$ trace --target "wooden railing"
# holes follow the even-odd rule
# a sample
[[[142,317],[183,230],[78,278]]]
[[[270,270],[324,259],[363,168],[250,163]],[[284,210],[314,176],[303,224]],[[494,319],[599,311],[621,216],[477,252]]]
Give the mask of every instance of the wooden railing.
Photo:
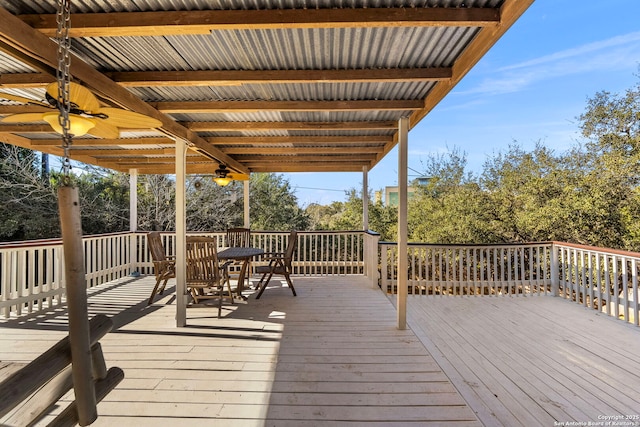
[[[550,264],[551,260],[551,243],[537,243],[522,245],[438,245],[409,243],[408,248],[409,269],[408,274],[409,294],[432,295],[501,295],[546,294],[551,292]],[[397,282],[397,247],[396,243],[382,242],[380,245],[381,285],[384,290],[395,293]]]
[[[551,295],[564,298],[634,324],[639,325],[639,305],[638,278],[640,271],[640,253],[627,252],[558,242],[545,242],[513,245],[438,245],[409,243],[408,248],[408,293],[415,295],[482,295],[505,296]],[[380,286],[386,293],[397,293],[397,247],[396,243],[380,242]]]
[[[17,317],[51,308],[64,302],[65,297],[62,241],[58,240],[41,240],[0,245],[0,317]],[[304,276],[362,274],[372,278],[372,283],[377,283],[377,269],[366,268],[365,253],[371,259],[375,259],[377,240],[374,234],[361,231],[333,231],[329,232],[299,232],[293,262],[294,274]],[[88,236],[83,239],[84,246],[86,281],[87,289],[132,274],[153,274],[153,265],[146,240],[146,232]],[[257,231],[252,233],[252,245],[268,252],[283,252],[287,246],[288,232],[267,232]],[[175,254],[175,235],[171,233],[162,233],[163,242],[168,254]],[[224,232],[216,233],[190,233],[217,238],[221,247],[226,245]],[[254,265],[260,265],[259,259]]]
[[[7,318],[14,314],[18,316],[54,307],[64,302],[65,290],[64,257],[61,240],[40,240],[27,242],[4,244],[0,244],[0,315]],[[86,281],[87,289],[122,277],[130,273],[133,267],[129,258],[131,233],[119,233],[96,236],[88,236],[83,239],[84,243]]]
[[[639,305],[638,276],[640,272],[640,253],[611,250],[605,250],[595,247],[555,242],[557,261],[557,295],[580,304],[634,324],[639,325]]]
[[[367,234],[360,231],[336,231],[326,232],[322,231],[308,232],[299,231],[292,264],[295,275],[304,276],[313,276],[359,274],[366,274],[364,254]],[[284,252],[287,245],[289,232],[282,232],[252,231],[251,238],[251,246],[262,249],[266,252]],[[146,234],[138,233],[136,237],[138,251],[136,264],[139,271],[144,274],[152,274],[153,264],[147,249]],[[168,254],[175,254],[175,233],[162,233],[162,240]],[[217,239],[219,247],[227,246],[224,232],[215,233],[188,233],[192,235],[202,235]],[[261,265],[261,260],[254,261],[254,265]]]
[[[488,295],[501,296],[550,295],[559,296],[637,325],[639,320],[638,276],[640,272],[640,254],[557,242],[544,242],[514,245],[439,245],[409,243],[408,248],[408,293],[416,295]],[[397,244],[379,241],[375,233],[359,231],[333,231],[328,232],[299,232],[294,255],[294,274],[304,276],[365,275],[386,292],[393,293],[397,290]],[[0,245],[0,316],[7,318],[20,316],[56,306],[64,302],[64,276],[62,244],[58,239]],[[153,274],[153,265],[146,242],[146,233],[120,233],[84,237],[86,282],[89,288],[132,274]],[[288,233],[254,231],[251,244],[268,252],[281,252],[286,248]],[[175,235],[166,232],[162,237],[168,253],[175,253]],[[226,246],[225,233],[196,233],[219,238],[219,246]]]

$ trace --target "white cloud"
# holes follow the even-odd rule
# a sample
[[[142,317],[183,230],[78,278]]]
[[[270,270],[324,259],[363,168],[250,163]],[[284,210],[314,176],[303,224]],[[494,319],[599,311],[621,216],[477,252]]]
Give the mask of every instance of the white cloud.
[[[495,76],[486,78],[472,90],[455,92],[457,94],[500,94],[511,93],[523,90],[537,82],[572,75],[583,74],[588,72],[624,69],[638,67],[640,55],[640,32],[633,32],[608,39],[579,46],[515,64],[510,65],[493,70]]]

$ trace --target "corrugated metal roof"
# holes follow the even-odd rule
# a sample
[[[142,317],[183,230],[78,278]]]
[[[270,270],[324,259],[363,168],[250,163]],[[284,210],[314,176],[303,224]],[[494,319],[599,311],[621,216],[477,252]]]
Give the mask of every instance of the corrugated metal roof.
[[[77,71],[75,79],[101,95],[103,103],[132,109],[164,120],[163,130],[121,129],[120,138],[99,143],[91,138],[76,138],[77,150],[103,166],[126,171],[139,160],[142,173],[173,171],[166,161],[169,151],[158,155],[157,148],[172,147],[174,138],[184,139],[204,157],[193,151],[187,165],[195,171],[220,162],[238,170],[272,171],[361,170],[363,165],[371,167],[394,145],[398,119],[409,116],[412,126],[427,114],[534,0],[110,0],[85,0],[72,2],[72,27],[97,31],[73,36],[72,51],[95,71]],[[38,61],[51,52],[38,52],[39,44],[24,47],[27,60],[14,56],[0,44],[0,74],[10,76],[0,81],[0,91],[33,99],[42,99],[46,79],[33,83],[29,76],[38,78]],[[0,6],[45,31],[55,30],[47,21],[56,10],[56,0],[0,0]],[[56,138],[41,125],[25,124],[19,128],[0,124],[0,136],[10,132],[34,140]],[[0,115],[19,111],[15,101],[0,100]],[[298,11],[312,20],[305,24],[280,19]],[[147,21],[159,20],[176,11],[163,26],[160,21],[145,32]],[[133,33],[126,22],[129,12],[138,12]],[[11,41],[13,23],[0,29],[3,38]],[[292,161],[272,162],[274,154],[292,156]],[[115,13],[107,18],[100,17],[96,23],[90,22],[96,13]],[[244,11],[240,17],[231,18],[227,11]],[[218,20],[233,24],[228,28],[212,24]],[[45,140],[33,148],[48,151]],[[29,20],[29,14],[42,14],[41,19]],[[173,27],[178,24],[185,30],[178,34]],[[223,79],[212,72],[228,72]],[[306,160],[301,161],[295,150],[300,150]],[[372,21],[357,21],[366,16]],[[104,78],[103,72],[116,82]],[[194,22],[202,27],[189,27]]]

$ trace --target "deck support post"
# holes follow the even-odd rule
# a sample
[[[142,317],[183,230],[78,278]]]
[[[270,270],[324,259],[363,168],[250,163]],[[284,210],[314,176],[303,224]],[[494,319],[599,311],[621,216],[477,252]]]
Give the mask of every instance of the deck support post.
[[[401,330],[406,329],[406,313],[408,285],[408,260],[407,253],[408,229],[407,225],[408,217],[407,203],[408,179],[408,142],[409,118],[402,118],[399,120],[398,143],[398,193],[399,197],[398,212],[398,242],[397,307],[397,328]]]
[[[137,222],[138,218],[137,209],[137,193],[138,173],[138,169],[129,169],[129,189],[130,221],[130,225],[129,229],[130,233],[129,238],[129,273],[131,274],[137,271],[137,239],[134,233],[137,231]]]
[[[550,272],[551,276],[551,295],[557,297],[559,294],[559,265],[558,248],[556,244],[552,242],[551,245],[551,250],[550,256],[551,264],[551,268]]]
[[[250,181],[246,179],[243,183],[243,194],[244,200],[243,198],[244,214],[244,228],[250,228],[250,204],[249,206],[250,198]]]
[[[176,146],[176,224],[176,312],[176,327],[182,327],[186,326],[186,310],[187,300],[186,277],[185,265],[186,261],[186,199],[185,195],[186,181],[186,164],[187,142],[178,137],[175,142]]]
[[[369,230],[369,212],[368,208],[369,204],[368,189],[368,167],[363,165],[363,186],[362,191],[363,213],[363,230],[365,231]]]

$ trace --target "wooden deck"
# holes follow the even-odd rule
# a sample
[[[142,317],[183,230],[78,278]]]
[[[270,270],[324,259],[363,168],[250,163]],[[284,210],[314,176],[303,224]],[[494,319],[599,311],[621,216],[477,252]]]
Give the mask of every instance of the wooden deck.
[[[409,296],[408,308],[410,330],[397,331],[393,300],[358,277],[294,278],[299,297],[293,297],[288,288],[269,288],[259,301],[252,298],[223,312],[224,319],[217,319],[215,307],[196,307],[187,309],[188,327],[175,328],[175,302],[172,294],[160,298],[153,306],[145,306],[153,282],[148,278],[129,279],[91,290],[90,313],[112,315],[117,328],[101,340],[108,365],[124,368],[126,378],[99,406],[98,426],[315,426],[319,425],[452,426],[553,426],[568,422],[595,423],[607,417],[640,415],[640,329],[554,297],[437,297]],[[66,312],[59,310],[34,317],[0,322],[0,362],[28,362],[66,334]]]
[[[624,425],[640,425],[640,329],[568,301],[547,296],[519,297],[430,297],[410,296],[408,302],[409,321],[412,328],[485,426]],[[621,424],[606,424],[607,419]]]
[[[330,277],[326,278],[294,278],[298,297],[293,297],[288,288],[268,288],[260,301],[252,298],[223,312],[224,319],[217,319],[217,309],[213,307],[188,308],[188,327],[175,328],[175,303],[172,296],[165,296],[148,308],[146,302],[152,286],[150,278],[122,280],[115,285],[92,291],[89,310],[93,314],[102,313],[113,316],[117,329],[101,340],[108,366],[119,366],[125,371],[125,379],[98,407],[100,417],[94,426],[264,426],[371,425],[481,426],[476,416],[412,331],[398,331],[395,326],[395,310],[383,293],[374,289],[360,277]],[[65,334],[65,311],[58,311],[23,321],[9,321],[0,324],[0,361],[29,362]]]

